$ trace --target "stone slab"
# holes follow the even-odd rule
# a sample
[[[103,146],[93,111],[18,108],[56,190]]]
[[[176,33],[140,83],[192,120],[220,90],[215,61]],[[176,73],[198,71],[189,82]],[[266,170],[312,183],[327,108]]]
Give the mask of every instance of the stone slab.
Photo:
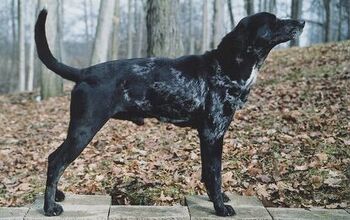
[[[190,220],[189,212],[187,207],[181,206],[111,206],[109,217],[110,220]]]
[[[205,220],[224,219],[228,220],[247,219],[253,220],[257,219],[262,220],[272,220],[270,215],[260,201],[256,197],[250,196],[239,196],[235,194],[228,194],[231,201],[225,204],[231,205],[235,209],[236,215],[228,217],[220,217],[216,215],[212,202],[210,202],[207,196],[186,196],[186,202],[189,208],[190,215],[192,220]]]
[[[349,214],[350,213],[350,209],[345,209],[345,212],[346,210]]]
[[[350,214],[345,211],[346,210],[340,209],[332,209],[314,208],[310,208],[311,212],[320,217],[317,219],[333,219],[346,220],[350,220]]]
[[[23,220],[24,217],[27,212],[28,212],[29,208],[25,207],[0,207],[0,220]]]
[[[254,206],[263,207],[263,206],[262,202],[259,199],[254,196],[241,196],[237,194],[231,193],[226,195],[231,199],[231,201],[227,203],[235,207]],[[207,195],[196,195],[194,196],[186,196],[186,204],[189,205],[207,205],[209,201],[209,203],[211,203]]]
[[[345,210],[337,209],[327,209],[313,208],[309,209],[295,208],[267,208],[274,220],[320,220],[318,219],[327,220],[350,220],[350,215]]]
[[[46,219],[55,220],[59,219],[70,220],[86,220],[88,219],[104,220],[108,219],[108,215],[110,207],[111,201],[110,196],[92,195],[70,195],[68,194],[63,202],[60,203],[63,207],[64,212],[60,216],[48,217],[44,215],[43,206],[44,201],[43,196],[39,196],[34,203],[27,214],[24,219],[27,220],[39,220]]]

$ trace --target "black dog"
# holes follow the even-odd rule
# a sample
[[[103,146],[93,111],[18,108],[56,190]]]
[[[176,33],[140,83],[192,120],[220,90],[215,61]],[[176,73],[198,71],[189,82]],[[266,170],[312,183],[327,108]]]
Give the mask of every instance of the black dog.
[[[58,62],[51,53],[48,46],[45,32],[46,10],[42,10],[38,18],[35,28],[35,39],[39,58],[48,68],[64,78],[76,82],[75,86],[71,94],[70,119],[67,137],[63,144],[49,156],[44,209],[47,216],[60,215],[64,209],[54,201],[63,201],[64,193],[56,188],[60,177],[66,168],[83,150],[95,135],[110,118],[129,120],[139,125],[143,124],[143,119],[151,117],[180,126],[187,126],[198,130],[200,142],[202,165],[202,180],[218,216],[230,216],[235,214],[232,207],[223,203],[228,199],[221,191],[221,160],[224,134],[229,126],[235,111],[245,103],[251,87],[256,79],[258,70],[272,48],[278,44],[295,38],[303,29],[305,22],[294,20],[278,20],[275,15],[267,13],[259,13],[242,19],[232,32],[226,35],[216,49],[201,55],[184,56],[176,59],[158,58],[144,58],[112,61],[81,69],[73,68]]]

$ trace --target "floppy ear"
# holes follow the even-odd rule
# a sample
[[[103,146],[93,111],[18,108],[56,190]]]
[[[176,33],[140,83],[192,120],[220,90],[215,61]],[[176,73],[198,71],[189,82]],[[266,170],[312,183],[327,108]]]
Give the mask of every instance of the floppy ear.
[[[234,30],[227,34],[222,40],[218,46],[218,49],[228,55],[230,55],[239,54],[241,51],[246,50],[247,46],[248,38],[247,32],[245,26],[245,24],[241,21],[234,29]]]

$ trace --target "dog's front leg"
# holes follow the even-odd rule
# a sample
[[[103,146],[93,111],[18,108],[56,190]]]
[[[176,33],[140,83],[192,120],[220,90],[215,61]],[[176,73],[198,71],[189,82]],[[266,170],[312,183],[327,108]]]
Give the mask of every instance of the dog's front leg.
[[[201,133],[199,135],[200,139],[200,143],[202,164],[202,182],[204,182],[208,194],[211,201],[212,201],[217,215],[222,216],[231,216],[235,214],[235,212],[231,206],[224,204],[224,197],[221,191],[221,165],[223,142],[223,137],[213,139]]]

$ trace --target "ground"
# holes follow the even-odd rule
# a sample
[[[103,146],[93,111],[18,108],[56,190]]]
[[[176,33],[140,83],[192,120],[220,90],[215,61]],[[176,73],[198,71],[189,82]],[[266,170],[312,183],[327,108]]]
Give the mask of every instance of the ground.
[[[246,195],[257,195],[263,202],[265,206],[294,207],[322,206],[329,208],[350,207],[350,83],[350,41],[339,43],[275,51],[268,58],[251,93],[247,105],[237,113],[225,138],[223,172],[223,190]],[[144,126],[138,126],[126,121],[110,120],[94,139],[79,158],[67,169],[61,181],[60,188],[67,192],[82,194],[111,194],[114,204],[155,204],[160,205],[182,203],[185,195],[206,193],[200,181],[200,162],[198,141],[196,131],[186,128],[181,128],[147,119]],[[0,96],[0,206],[18,206],[30,203],[36,194],[44,191],[47,157],[65,138],[69,117],[69,90],[66,95],[40,102],[35,99],[36,93],[29,93]]]

